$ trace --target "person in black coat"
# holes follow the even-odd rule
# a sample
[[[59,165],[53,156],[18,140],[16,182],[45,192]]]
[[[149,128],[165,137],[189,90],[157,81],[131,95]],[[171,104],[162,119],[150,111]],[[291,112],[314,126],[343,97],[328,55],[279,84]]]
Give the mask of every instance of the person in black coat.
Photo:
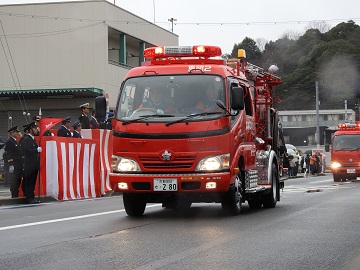
[[[39,154],[42,149],[38,145],[34,137],[38,135],[39,129],[35,122],[33,122],[27,125],[28,133],[24,137],[21,143],[21,147],[23,154],[24,159],[23,166],[23,176],[22,189],[28,203],[38,203],[38,201],[35,201],[35,191],[34,193],[38,172],[40,168],[40,159]]]
[[[63,121],[62,122],[62,126],[58,129],[57,136],[62,137],[72,137],[72,135],[70,131],[71,120],[71,117],[65,117]]]
[[[10,137],[6,143],[4,157],[4,162],[7,163],[6,167],[9,173],[10,183],[10,189],[12,198],[17,198],[18,196],[19,190],[21,183],[23,168],[23,164],[22,151],[17,139],[20,135],[20,130],[18,130],[18,126],[14,126],[8,130]]]
[[[90,129],[90,121],[88,117],[90,110],[89,102],[84,104],[80,105],[81,111],[81,116],[79,118],[81,124],[83,129]]]
[[[74,128],[73,133],[73,137],[76,138],[82,138],[81,133],[81,125],[80,120],[77,120],[72,124],[73,130]]]

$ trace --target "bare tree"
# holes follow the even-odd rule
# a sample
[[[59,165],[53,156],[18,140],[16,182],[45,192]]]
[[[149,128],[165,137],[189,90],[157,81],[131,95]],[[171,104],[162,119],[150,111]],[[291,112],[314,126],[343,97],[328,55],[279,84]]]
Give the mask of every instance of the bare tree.
[[[300,32],[291,30],[287,30],[286,33],[285,31],[281,37],[283,39],[296,40],[300,39],[298,38],[303,34]]]
[[[257,38],[256,41],[256,43],[261,52],[263,52],[265,49],[265,45],[269,42],[264,38]]]
[[[324,21],[311,21],[313,22],[309,22],[309,23],[305,28],[305,30],[312,29],[317,29],[322,33],[328,32],[331,28],[331,25],[327,23]]]

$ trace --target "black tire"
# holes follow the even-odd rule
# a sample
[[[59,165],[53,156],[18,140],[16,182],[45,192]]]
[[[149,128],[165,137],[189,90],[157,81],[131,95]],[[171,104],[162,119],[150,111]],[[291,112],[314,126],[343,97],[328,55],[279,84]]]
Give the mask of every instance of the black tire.
[[[263,204],[264,208],[274,208],[276,205],[278,200],[277,195],[278,197],[278,174],[277,169],[274,163],[272,165],[271,184],[271,188],[269,193],[263,195]]]
[[[137,194],[133,194],[125,193],[123,195],[123,201],[126,213],[129,215],[127,216],[139,217],[137,216],[142,216],[145,210],[146,206],[146,202],[142,196]]]
[[[241,212],[242,197],[241,190],[241,174],[239,173],[235,181],[234,186],[231,186],[228,191],[224,196],[223,200],[221,204],[223,209],[228,211],[233,215],[239,215]]]

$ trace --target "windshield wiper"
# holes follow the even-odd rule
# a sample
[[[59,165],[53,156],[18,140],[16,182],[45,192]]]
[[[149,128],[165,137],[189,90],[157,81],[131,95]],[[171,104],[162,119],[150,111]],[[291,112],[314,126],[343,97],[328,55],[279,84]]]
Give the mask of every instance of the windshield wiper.
[[[134,119],[130,120],[126,120],[122,122],[122,125],[126,125],[132,123],[139,122],[139,121],[147,119],[153,117],[161,118],[168,117],[175,117],[174,115],[164,114],[154,114],[150,115],[145,115],[139,116],[139,118]]]
[[[204,113],[200,113],[192,114],[188,115],[183,118],[174,121],[168,122],[164,125],[169,126],[176,123],[185,122],[185,121],[196,117],[203,116],[213,115],[218,114],[222,114],[222,112],[202,112]]]

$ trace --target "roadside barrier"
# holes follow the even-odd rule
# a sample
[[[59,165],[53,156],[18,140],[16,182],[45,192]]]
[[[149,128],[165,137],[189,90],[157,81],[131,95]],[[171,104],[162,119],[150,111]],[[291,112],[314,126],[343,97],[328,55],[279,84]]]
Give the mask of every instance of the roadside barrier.
[[[40,167],[39,176],[35,190],[36,196],[51,196],[58,200],[68,200],[99,197],[106,194],[111,189],[109,181],[110,165],[110,160],[112,152],[112,134],[110,130],[88,130],[84,129],[82,132],[83,139],[49,136],[43,136],[38,143],[42,148],[40,155]],[[19,196],[23,196],[21,191]]]

